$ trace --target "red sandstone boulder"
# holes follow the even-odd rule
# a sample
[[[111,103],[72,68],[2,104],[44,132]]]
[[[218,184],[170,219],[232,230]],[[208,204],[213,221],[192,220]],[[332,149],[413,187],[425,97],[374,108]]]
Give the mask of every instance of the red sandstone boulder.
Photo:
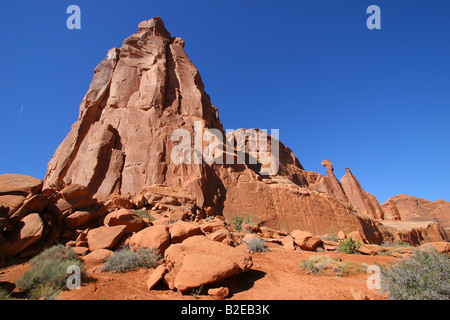
[[[426,249],[430,250],[431,249],[436,251],[439,253],[445,253],[449,254],[450,252],[450,242],[446,242],[443,241],[439,242],[430,242],[425,244],[419,247],[423,250]]]
[[[133,210],[124,209],[120,209],[110,213],[105,216],[104,222],[105,226],[109,226],[124,225],[126,226],[125,233],[133,232],[137,232],[144,228],[145,224],[144,220],[136,214]]]
[[[7,215],[11,215],[21,206],[24,201],[26,197],[22,195],[0,195],[0,206],[7,208]]]
[[[137,247],[152,248],[156,250],[160,254],[164,254],[164,251],[168,248],[170,244],[170,240],[169,227],[165,225],[158,225],[149,227],[148,227],[136,233],[129,239],[128,244],[132,247]]]
[[[6,258],[10,258],[24,250],[31,245],[36,242],[42,237],[43,231],[43,224],[39,214],[33,213],[26,216],[18,223],[11,229],[6,239],[5,246],[5,254]]]
[[[359,252],[364,254],[371,255],[377,255],[381,250],[381,246],[374,244],[361,244],[359,248],[358,249]]]
[[[111,227],[105,226],[89,230],[87,237],[88,244],[90,252],[98,249],[112,249],[120,240],[125,233],[126,228],[125,224]]]
[[[69,229],[76,229],[86,225],[87,224],[97,219],[98,217],[95,206],[94,208],[89,208],[85,210],[76,211],[69,215],[64,219],[64,225]]]
[[[156,284],[158,284],[163,278],[167,270],[165,266],[166,265],[161,265],[156,268],[155,268],[151,274],[148,278],[146,283],[147,287],[148,290],[152,290]]]
[[[34,195],[41,192],[43,184],[43,181],[39,179],[25,175],[15,174],[2,174],[0,177],[0,195],[19,195],[26,196],[30,194]]]
[[[218,288],[212,288],[208,290],[208,294],[212,296],[214,300],[222,300],[228,297],[229,293],[229,289],[226,287],[220,287]]]
[[[94,264],[101,264],[108,258],[114,254],[114,252],[110,250],[106,249],[96,249],[81,258],[85,263]]]
[[[30,213],[42,213],[46,207],[48,203],[48,198],[43,194],[38,194],[34,195],[30,195],[26,198],[21,206],[9,217],[8,222],[8,226],[11,227],[13,226],[24,217]]]
[[[165,283],[172,289],[176,289],[180,291],[185,291],[207,284],[217,282],[242,272],[249,270],[252,265],[252,260],[250,255],[246,251],[231,247],[222,243],[210,240],[204,236],[193,236],[178,244],[171,245],[166,251],[164,255],[168,272],[164,277]]]
[[[69,210],[75,211],[80,209],[84,209],[89,207],[93,205],[92,193],[85,187],[81,185],[73,184],[66,187],[49,199],[49,203],[47,209],[50,213],[57,214],[61,214]]]
[[[292,231],[290,235],[291,235],[296,245],[298,245],[302,250],[315,251],[316,248],[320,245],[322,241],[318,236],[315,236],[307,231],[295,230],[293,231]]]
[[[196,235],[203,235],[203,233],[200,227],[197,223],[189,222],[178,221],[174,223],[169,225],[169,230],[172,244],[177,243],[179,243],[183,241],[189,237]]]

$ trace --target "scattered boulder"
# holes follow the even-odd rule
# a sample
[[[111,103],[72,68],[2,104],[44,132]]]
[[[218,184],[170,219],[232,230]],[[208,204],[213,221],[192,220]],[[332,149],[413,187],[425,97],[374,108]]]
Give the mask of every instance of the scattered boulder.
[[[7,209],[7,213],[8,215],[12,215],[23,203],[26,197],[22,195],[0,195],[0,206],[2,206],[6,208]]]
[[[234,248],[220,242],[213,241],[204,236],[193,236],[178,244],[171,245],[166,251],[164,255],[168,272],[164,277],[164,281],[170,289],[176,289],[180,291],[186,291],[207,284],[217,282],[242,272],[249,270],[252,265],[252,260],[250,255],[246,252],[237,248]]]
[[[73,212],[73,213],[68,215],[64,220],[64,225],[69,229],[73,229],[71,230],[77,229],[93,221],[98,217],[96,213],[96,208],[94,207],[95,208],[90,208],[86,210],[78,211]]]
[[[120,240],[125,233],[126,228],[125,224],[111,227],[105,226],[89,230],[87,237],[88,244],[90,252],[99,249],[112,249]]]
[[[209,233],[213,232],[217,230],[226,228],[226,226],[225,222],[219,219],[214,219],[205,223],[200,226],[203,232],[205,233]]]
[[[214,241],[222,242],[223,241],[226,239],[234,240],[233,239],[233,237],[231,233],[226,229],[219,229],[208,235],[208,238]]]
[[[125,233],[133,232],[137,232],[144,228],[145,224],[144,220],[136,214],[133,210],[125,209],[120,209],[107,214],[104,220],[104,225],[107,226],[126,225]]]
[[[377,255],[381,250],[381,246],[374,244],[361,244],[359,248],[358,249],[359,252],[364,254],[371,255]]]
[[[344,240],[346,239],[346,235],[345,234],[342,230],[338,232],[336,236],[336,239],[339,240]]]
[[[299,246],[302,250],[313,251],[318,247],[319,247],[322,242],[322,241],[319,237],[312,234],[310,232],[298,230],[294,230],[290,234],[294,240],[295,244]]]
[[[88,254],[82,257],[82,259],[85,263],[96,264],[102,264],[106,259],[114,254],[114,252],[110,250],[106,249],[96,249],[94,250]]]
[[[109,211],[113,211],[121,209],[133,209],[134,207],[134,203],[129,194],[125,194],[127,195],[112,195],[104,204],[108,212]]]
[[[86,254],[90,250],[86,247],[78,247],[74,246],[76,247],[72,247],[72,250],[78,255],[82,256]]]
[[[450,242],[446,242],[443,241],[439,242],[430,242],[425,244],[421,246],[420,247],[421,250],[426,249],[430,249],[430,248],[435,250],[439,253],[450,253]]]
[[[35,195],[30,195],[26,198],[21,206],[9,217],[8,222],[8,227],[12,227],[24,217],[30,213],[42,213],[47,205],[48,203],[48,198],[43,194],[37,194]]]
[[[133,247],[137,247],[152,248],[158,251],[159,254],[163,255],[165,251],[170,245],[170,241],[169,227],[164,225],[157,225],[148,227],[136,233],[128,240],[128,244]]]
[[[19,195],[26,196],[30,194],[33,195],[40,193],[42,190],[43,185],[43,181],[39,179],[30,176],[18,174],[0,174],[0,195]]]
[[[208,294],[212,296],[214,300],[222,300],[228,297],[229,293],[229,289],[226,287],[220,287],[218,288],[212,288],[208,290]]]
[[[70,209],[70,210],[74,211],[87,208],[93,206],[93,196],[91,192],[85,187],[77,184],[73,184],[66,187],[56,194],[50,197],[49,202],[47,209],[50,213],[57,214],[61,214],[65,212]]]
[[[357,241],[361,243],[362,244],[366,243],[366,242],[363,238],[359,231],[355,231],[348,233],[346,236],[347,240],[348,238],[352,238],[355,241]]]
[[[177,243],[179,243],[183,241],[189,237],[196,235],[203,235],[203,233],[200,227],[197,223],[180,221],[177,221],[177,222],[169,225],[169,230],[172,244]]]
[[[158,283],[162,280],[167,270],[165,265],[163,264],[161,265],[160,265],[156,268],[154,270],[148,278],[146,283],[147,287],[148,290],[152,290],[155,286]]]
[[[6,238],[5,249],[5,254],[6,258],[12,257],[24,250],[31,245],[39,240],[43,234],[43,230],[44,226],[39,214],[35,213],[31,213],[25,217],[10,230]]]
[[[288,235],[286,236],[280,240],[284,248],[288,250],[294,251],[295,249],[295,245],[294,238],[290,235]]]

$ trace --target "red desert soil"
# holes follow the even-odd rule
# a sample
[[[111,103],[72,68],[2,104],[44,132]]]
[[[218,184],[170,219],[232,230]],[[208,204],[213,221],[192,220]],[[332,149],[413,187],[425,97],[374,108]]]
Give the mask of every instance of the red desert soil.
[[[386,295],[374,289],[368,289],[366,283],[369,274],[365,273],[341,277],[319,274],[309,274],[300,267],[301,261],[315,255],[327,255],[332,258],[338,258],[362,264],[372,265],[376,263],[383,264],[400,260],[393,257],[383,256],[352,255],[333,252],[327,252],[287,251],[276,245],[269,244],[270,252],[252,254],[254,263],[251,270],[210,286],[211,287],[227,286],[230,290],[230,295],[228,299],[235,300],[352,300],[353,296],[350,292],[349,287],[357,288],[372,300],[387,299]],[[146,280],[152,270],[141,270],[120,274],[97,271],[98,266],[87,266],[89,281],[82,285],[81,289],[60,292],[59,299],[68,300],[121,300],[125,299],[136,300],[150,300],[195,299],[194,295],[175,292],[168,289],[162,282],[149,292],[146,288]],[[27,263],[23,263],[0,269],[0,281],[14,282],[25,272],[30,269]],[[213,299],[206,293],[209,287],[205,287],[201,294],[196,297],[200,300],[209,300]]]

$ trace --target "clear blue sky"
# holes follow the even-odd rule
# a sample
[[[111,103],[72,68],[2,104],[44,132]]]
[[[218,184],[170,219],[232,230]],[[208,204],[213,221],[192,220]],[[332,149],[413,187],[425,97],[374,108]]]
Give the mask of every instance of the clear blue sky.
[[[47,163],[70,129],[71,124],[77,120],[79,104],[90,84],[95,66],[105,57],[108,49],[121,46],[123,39],[135,32],[140,21],[159,15],[172,35],[185,39],[187,53],[200,72],[213,104],[217,106],[225,128],[259,128],[280,130],[280,139],[295,152],[305,169],[326,174],[320,162],[325,159],[332,160],[338,180],[345,174],[345,166],[350,168],[367,192],[373,193],[382,202],[395,195],[402,193],[434,200],[450,198],[450,0],[370,0],[250,1],[246,0],[208,1],[152,1],[148,0],[116,1],[83,0],[31,1],[2,2],[0,13],[0,151],[0,173],[21,173],[44,179]],[[381,30],[370,30],[366,28],[367,6],[375,4],[381,8]],[[67,7],[76,3],[81,9],[81,30],[66,29]]]

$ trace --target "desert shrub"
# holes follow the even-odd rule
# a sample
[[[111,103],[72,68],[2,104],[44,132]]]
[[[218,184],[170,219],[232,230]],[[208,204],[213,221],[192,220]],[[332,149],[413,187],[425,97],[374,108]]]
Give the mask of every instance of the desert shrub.
[[[411,247],[411,245],[407,242],[402,242],[398,240],[395,240],[393,243],[388,241],[381,244],[382,247],[396,247],[394,248],[401,247]]]
[[[142,218],[146,218],[150,220],[151,221],[156,220],[151,216],[149,215],[148,211],[144,208],[140,209],[133,210],[135,214]]]
[[[59,259],[64,260],[78,260],[77,255],[73,249],[69,246],[67,247],[62,244],[58,244],[45,250],[41,252],[41,253],[34,257],[29,261],[30,265],[35,266],[35,265],[46,261]]]
[[[259,252],[266,252],[269,250],[266,245],[265,241],[259,237],[257,237],[250,239],[246,244],[246,245],[250,253]]]
[[[329,241],[337,242],[338,241],[337,237],[334,232],[333,229],[329,229],[329,233],[326,235],[322,237],[321,238],[321,239]]]
[[[410,258],[401,261],[396,264],[392,264],[388,267],[385,266],[381,267],[381,286],[383,291],[388,293],[390,299],[395,300],[450,300],[450,257],[444,254],[439,254],[433,250],[416,250]]]
[[[379,253],[376,255],[381,256],[392,256],[392,253],[396,250],[392,249],[389,249],[389,250],[377,252]]]
[[[327,256],[313,256],[308,259],[302,260],[301,265],[302,268],[308,271],[308,273],[319,273],[327,269],[332,265],[333,261],[333,259]]]
[[[8,300],[10,299],[10,295],[6,290],[2,289],[0,289],[0,300]]]
[[[67,287],[67,279],[71,274],[67,272],[68,268],[75,265],[80,268],[81,276],[84,276],[85,272],[83,263],[77,257],[75,252],[69,247],[65,247],[62,245],[57,245],[46,250],[29,261],[33,268],[25,273],[16,283],[19,288],[26,293],[30,299],[37,299],[42,298],[51,299],[55,299],[61,290]]]
[[[128,247],[118,250],[111,256],[107,258],[105,263],[103,267],[103,270],[121,273],[135,270],[139,268],[152,268],[158,266],[161,262],[162,256],[158,254],[156,250],[152,248],[140,248],[135,251]]]
[[[236,217],[233,217],[231,221],[231,225],[236,229],[236,231],[240,232],[242,229],[242,225],[244,221],[244,218],[235,216]]]
[[[344,260],[337,263],[337,267],[334,270],[337,276],[344,276],[351,275],[359,273],[363,273],[367,271],[367,265],[363,263],[363,264],[356,263],[351,261]]]
[[[342,253],[353,254],[357,254],[358,252],[358,250],[361,244],[359,241],[355,241],[351,236],[350,238],[343,240],[338,243],[338,246],[337,251]]]
[[[325,255],[319,256],[313,256],[308,259],[302,260],[301,267],[309,273],[323,273],[328,271],[333,273],[337,276],[345,276],[358,273],[365,272],[368,267],[364,264],[360,264],[350,261],[343,261],[338,259],[334,259],[330,257]]]
[[[247,216],[247,218],[246,216],[243,222],[245,224],[252,225],[256,225],[256,224],[251,218]]]

